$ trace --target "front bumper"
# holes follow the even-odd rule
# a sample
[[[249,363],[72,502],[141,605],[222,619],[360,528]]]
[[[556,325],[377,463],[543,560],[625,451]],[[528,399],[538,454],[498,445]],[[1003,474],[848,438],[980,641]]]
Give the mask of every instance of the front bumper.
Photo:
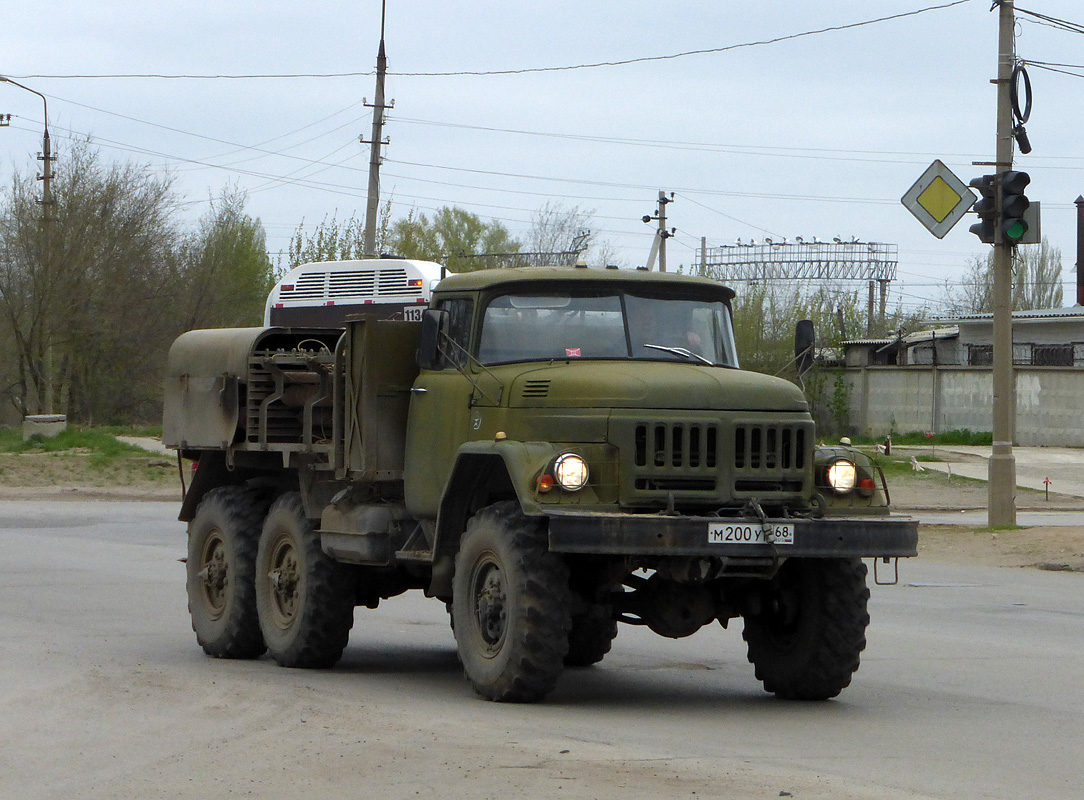
[[[912,557],[917,555],[917,520],[902,516],[867,518],[769,519],[762,522],[756,518],[734,519],[714,517],[697,517],[548,510],[550,551],[566,553],[609,555],[741,557],[846,557]],[[709,526],[721,522],[737,522],[754,526],[792,525],[794,529],[793,543],[764,543],[730,544],[709,542]]]

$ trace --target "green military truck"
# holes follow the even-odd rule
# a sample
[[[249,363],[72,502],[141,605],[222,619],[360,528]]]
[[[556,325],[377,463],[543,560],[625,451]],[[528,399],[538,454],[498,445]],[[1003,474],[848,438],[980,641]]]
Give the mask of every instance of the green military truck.
[[[917,523],[889,513],[884,478],[861,453],[848,447],[818,447],[806,399],[794,383],[740,369],[731,324],[731,289],[707,279],[642,271],[577,268],[528,268],[459,274],[440,281],[420,322],[349,318],[337,329],[266,328],[201,330],[184,333],[171,348],[165,392],[164,441],[197,464],[179,516],[188,523],[187,586],[193,629],[206,654],[226,658],[256,658],[267,652],[282,666],[326,668],[336,664],[346,646],[356,610],[415,588],[447,604],[465,676],[480,696],[497,701],[537,701],[555,688],[563,668],[593,665],[608,653],[620,623],[646,626],[663,637],[682,638],[711,623],[742,618],[749,659],[766,691],[791,699],[830,699],[849,684],[865,644],[868,596],[864,557],[886,562],[916,554]],[[811,351],[808,330],[797,350]]]

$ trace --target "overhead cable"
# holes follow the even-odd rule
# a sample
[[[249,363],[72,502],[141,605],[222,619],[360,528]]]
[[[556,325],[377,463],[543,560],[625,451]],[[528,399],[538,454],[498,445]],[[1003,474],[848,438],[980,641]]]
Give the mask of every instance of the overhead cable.
[[[966,3],[973,0],[954,0],[946,3],[886,16],[754,41],[653,56],[644,56],[627,59],[569,65],[495,70],[432,72],[388,72],[388,76],[405,77],[454,77],[495,76],[567,71],[622,66],[633,64],[677,59],[692,56],[721,53],[743,48],[771,45],[786,41],[882,23],[934,11],[942,10]],[[360,72],[265,74],[176,74],[154,73],[90,74],[34,74],[11,76],[20,79],[138,79],[143,78],[208,80],[330,78],[352,78],[372,76],[374,71]]]

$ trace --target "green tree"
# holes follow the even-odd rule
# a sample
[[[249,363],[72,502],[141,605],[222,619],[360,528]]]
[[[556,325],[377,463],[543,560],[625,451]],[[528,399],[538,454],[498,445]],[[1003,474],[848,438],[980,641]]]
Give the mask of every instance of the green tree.
[[[364,221],[354,216],[340,222],[334,213],[330,219],[326,216],[311,232],[306,230],[304,220],[299,224],[289,244],[288,259],[288,269],[307,263],[361,259],[365,257],[364,246]],[[396,252],[391,242],[391,214],[392,200],[388,199],[380,208],[375,243],[377,255],[388,251]]]
[[[797,282],[769,281],[745,284],[734,300],[734,321],[736,341],[743,367],[772,374],[787,374],[793,359],[793,346],[795,326],[800,319],[812,319],[817,333],[818,349],[838,348],[841,342],[865,333],[867,323],[865,310],[860,304],[857,292],[831,286],[803,286]]]
[[[453,272],[471,271],[485,266],[483,260],[469,257],[490,253],[515,253],[522,248],[502,224],[496,221],[486,222],[476,215],[458,207],[442,207],[431,219],[412,209],[406,218],[398,220],[391,225],[389,240],[394,252],[405,257],[442,262]]]
[[[246,195],[238,189],[225,188],[211,203],[209,211],[201,218],[195,232],[186,237],[176,263],[179,274],[175,277],[178,299],[179,327],[183,329],[260,325],[267,296],[274,284],[274,269],[266,252],[265,233],[260,221],[245,214]]]

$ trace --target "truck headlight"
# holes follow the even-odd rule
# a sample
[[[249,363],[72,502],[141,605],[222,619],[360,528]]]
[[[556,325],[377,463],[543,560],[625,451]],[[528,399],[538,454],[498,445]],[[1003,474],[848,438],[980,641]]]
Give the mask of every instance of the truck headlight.
[[[587,483],[589,475],[588,466],[582,457],[570,453],[559,456],[554,463],[553,474],[559,486],[567,491],[577,491],[583,488]]]
[[[828,483],[834,491],[840,494],[845,494],[853,490],[856,484],[856,468],[854,463],[844,459],[840,459],[833,462],[828,466],[826,475]]]

